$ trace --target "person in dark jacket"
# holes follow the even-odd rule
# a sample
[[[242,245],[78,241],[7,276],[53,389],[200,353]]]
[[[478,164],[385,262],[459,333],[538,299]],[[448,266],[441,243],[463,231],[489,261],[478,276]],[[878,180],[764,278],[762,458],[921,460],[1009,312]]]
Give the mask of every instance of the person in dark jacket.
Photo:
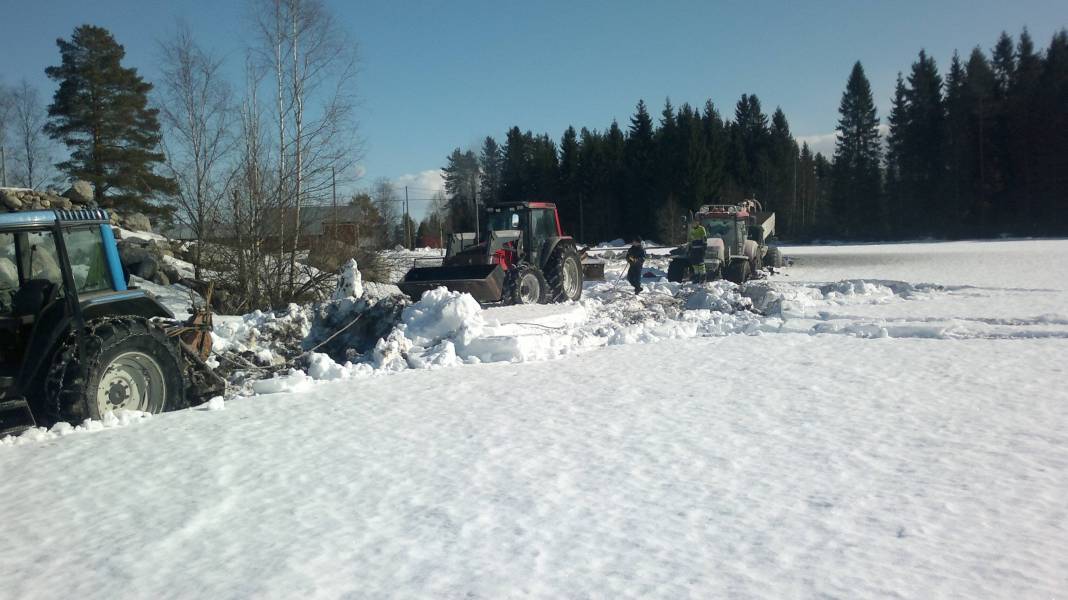
[[[627,254],[626,259],[629,265],[627,273],[627,278],[630,283],[635,289],[635,294],[639,294],[642,290],[640,283],[643,265],[647,255],[642,245],[641,237],[635,237]]]

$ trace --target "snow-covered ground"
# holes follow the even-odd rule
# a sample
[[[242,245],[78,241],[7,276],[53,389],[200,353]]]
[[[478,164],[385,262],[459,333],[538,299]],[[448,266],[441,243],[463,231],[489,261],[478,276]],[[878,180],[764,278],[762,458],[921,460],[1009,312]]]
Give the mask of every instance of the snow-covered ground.
[[[795,265],[741,290],[728,283],[680,286],[652,278],[637,299],[617,277],[621,263],[612,262],[606,282],[588,284],[581,304],[481,309],[457,296],[441,295],[414,306],[369,363],[340,366],[321,354],[306,374],[276,378],[261,394],[159,416],[127,415],[91,433],[62,429],[0,445],[0,597],[168,598],[323,597],[660,597],[1059,597],[1068,587],[1068,394],[1063,387],[1068,353],[1068,240],[786,248]],[[259,320],[226,322],[234,341]],[[648,273],[663,272],[656,258]]]

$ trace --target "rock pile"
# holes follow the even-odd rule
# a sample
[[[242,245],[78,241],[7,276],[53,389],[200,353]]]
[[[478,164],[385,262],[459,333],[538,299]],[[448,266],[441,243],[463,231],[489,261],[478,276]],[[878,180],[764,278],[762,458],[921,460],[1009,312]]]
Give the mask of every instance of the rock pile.
[[[78,179],[71,187],[61,194],[57,194],[51,191],[42,191],[25,188],[0,188],[0,210],[12,211],[57,209],[61,210],[71,210],[97,207],[91,183]],[[148,217],[142,213],[120,214],[115,211],[109,211],[112,225],[133,231],[146,232],[152,231],[152,226]]]

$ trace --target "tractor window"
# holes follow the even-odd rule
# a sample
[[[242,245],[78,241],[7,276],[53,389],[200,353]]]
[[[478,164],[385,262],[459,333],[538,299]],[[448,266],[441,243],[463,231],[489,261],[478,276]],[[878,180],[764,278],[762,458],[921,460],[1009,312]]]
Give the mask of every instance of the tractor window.
[[[532,226],[533,233],[536,239],[543,240],[556,236],[556,229],[555,218],[552,210],[546,209],[535,209],[531,211],[533,221]]]
[[[520,228],[518,213],[511,211],[502,211],[500,212],[492,212],[488,213],[488,218],[486,226],[488,231],[498,231],[518,229]]]
[[[17,263],[17,256],[15,248],[15,237],[13,233],[1,233],[0,238],[0,313],[11,313],[12,297],[19,287],[19,281]]]
[[[710,237],[722,237],[728,234],[731,229],[731,225],[729,221],[720,219],[706,221],[704,224],[707,232]]]
[[[99,227],[66,230],[64,239],[71,266],[71,272],[75,285],[75,289],[79,292],[88,292],[112,289],[112,284],[107,266],[107,262],[101,234]]]
[[[62,273],[52,231],[34,231],[23,234],[25,237],[21,240],[21,247],[20,258],[22,262],[21,272],[24,279],[44,279],[56,284],[61,290],[63,285]]]

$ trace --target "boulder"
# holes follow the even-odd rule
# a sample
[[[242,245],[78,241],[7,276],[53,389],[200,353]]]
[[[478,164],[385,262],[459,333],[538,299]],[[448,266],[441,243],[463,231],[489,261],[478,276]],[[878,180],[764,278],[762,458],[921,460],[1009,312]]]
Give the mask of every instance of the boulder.
[[[155,273],[153,280],[154,284],[155,283],[162,286],[170,286],[171,281],[165,272],[160,270]]]
[[[68,211],[73,209],[74,207],[73,203],[67,198],[58,196],[53,196],[55,197],[50,197],[51,203],[53,207],[62,210]]]
[[[94,192],[92,186],[89,182],[82,180],[77,180],[72,185],[63,195],[74,203],[79,204],[88,204],[94,200]]]
[[[152,231],[151,223],[148,217],[142,213],[138,212],[125,216],[124,221],[126,228],[133,231],[150,232]]]
[[[0,190],[0,203],[9,210],[19,210],[23,207],[23,203],[17,196],[17,195],[8,190]]]
[[[135,268],[130,269],[133,274],[146,280],[154,280],[159,270],[159,261],[152,255],[147,256],[137,264]]]

